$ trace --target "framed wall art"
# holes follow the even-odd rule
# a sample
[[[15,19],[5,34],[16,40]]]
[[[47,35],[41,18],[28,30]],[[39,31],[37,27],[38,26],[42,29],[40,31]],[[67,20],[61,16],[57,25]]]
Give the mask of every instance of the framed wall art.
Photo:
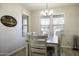
[[[16,26],[17,22],[15,18],[11,16],[7,15],[5,15],[1,17],[1,23],[6,26],[8,27],[12,27]]]

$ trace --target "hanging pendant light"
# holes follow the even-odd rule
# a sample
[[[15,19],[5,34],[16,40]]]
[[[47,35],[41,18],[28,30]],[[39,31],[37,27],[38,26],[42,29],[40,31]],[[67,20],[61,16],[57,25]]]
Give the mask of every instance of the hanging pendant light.
[[[46,6],[45,10],[43,10],[41,11],[41,15],[46,16],[51,16],[53,14],[53,10],[49,10],[48,8],[48,4],[46,2]]]

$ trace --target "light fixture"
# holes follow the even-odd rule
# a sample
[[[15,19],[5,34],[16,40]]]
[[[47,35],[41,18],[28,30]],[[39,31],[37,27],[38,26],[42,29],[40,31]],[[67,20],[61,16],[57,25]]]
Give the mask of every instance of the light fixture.
[[[46,16],[51,16],[53,14],[53,10],[49,10],[48,8],[48,4],[46,2],[46,6],[45,10],[43,10],[41,11],[41,15]]]

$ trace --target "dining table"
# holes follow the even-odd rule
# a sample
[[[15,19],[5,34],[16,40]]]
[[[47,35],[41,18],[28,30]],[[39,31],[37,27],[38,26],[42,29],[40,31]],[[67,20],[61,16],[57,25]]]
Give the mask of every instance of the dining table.
[[[58,40],[58,36],[56,35],[52,35],[54,36],[48,36],[47,41],[47,46],[52,47],[54,47],[54,53],[55,51],[54,55],[57,56],[57,52]],[[29,42],[30,41],[26,40],[27,44],[27,48],[28,54],[26,55],[30,55],[29,52]]]
[[[52,47],[54,47],[55,52],[54,50],[55,53],[54,54],[56,57],[58,53],[57,54],[58,49],[57,51],[58,43],[58,36],[56,35],[52,35],[54,36],[49,36],[47,42],[47,46]]]

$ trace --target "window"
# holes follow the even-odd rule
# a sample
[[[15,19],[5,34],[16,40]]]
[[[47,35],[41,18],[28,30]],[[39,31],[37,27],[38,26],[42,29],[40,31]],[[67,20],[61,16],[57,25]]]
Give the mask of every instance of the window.
[[[58,34],[63,34],[64,31],[64,15],[63,14],[59,14],[59,15],[53,15],[53,17],[52,17],[54,19],[50,20],[50,17],[42,16],[42,18],[41,18],[41,30],[43,33],[48,33],[50,31],[50,32],[58,35]],[[51,29],[50,29],[50,25],[52,27]],[[52,24],[50,22],[52,22]],[[52,28],[54,28],[52,29]],[[53,25],[52,24],[53,24]],[[51,25],[52,25],[52,26]],[[49,30],[50,29],[50,30]]]
[[[50,20],[49,17],[45,17],[47,16],[41,18],[41,32],[46,33],[48,33],[50,24]]]
[[[27,34],[28,30],[28,16],[26,15],[22,15],[22,35],[24,38]]]
[[[63,34],[64,28],[64,15],[62,14],[63,15],[59,14],[61,15],[54,15],[53,18],[53,24],[54,34],[58,34],[57,35],[61,33]]]

